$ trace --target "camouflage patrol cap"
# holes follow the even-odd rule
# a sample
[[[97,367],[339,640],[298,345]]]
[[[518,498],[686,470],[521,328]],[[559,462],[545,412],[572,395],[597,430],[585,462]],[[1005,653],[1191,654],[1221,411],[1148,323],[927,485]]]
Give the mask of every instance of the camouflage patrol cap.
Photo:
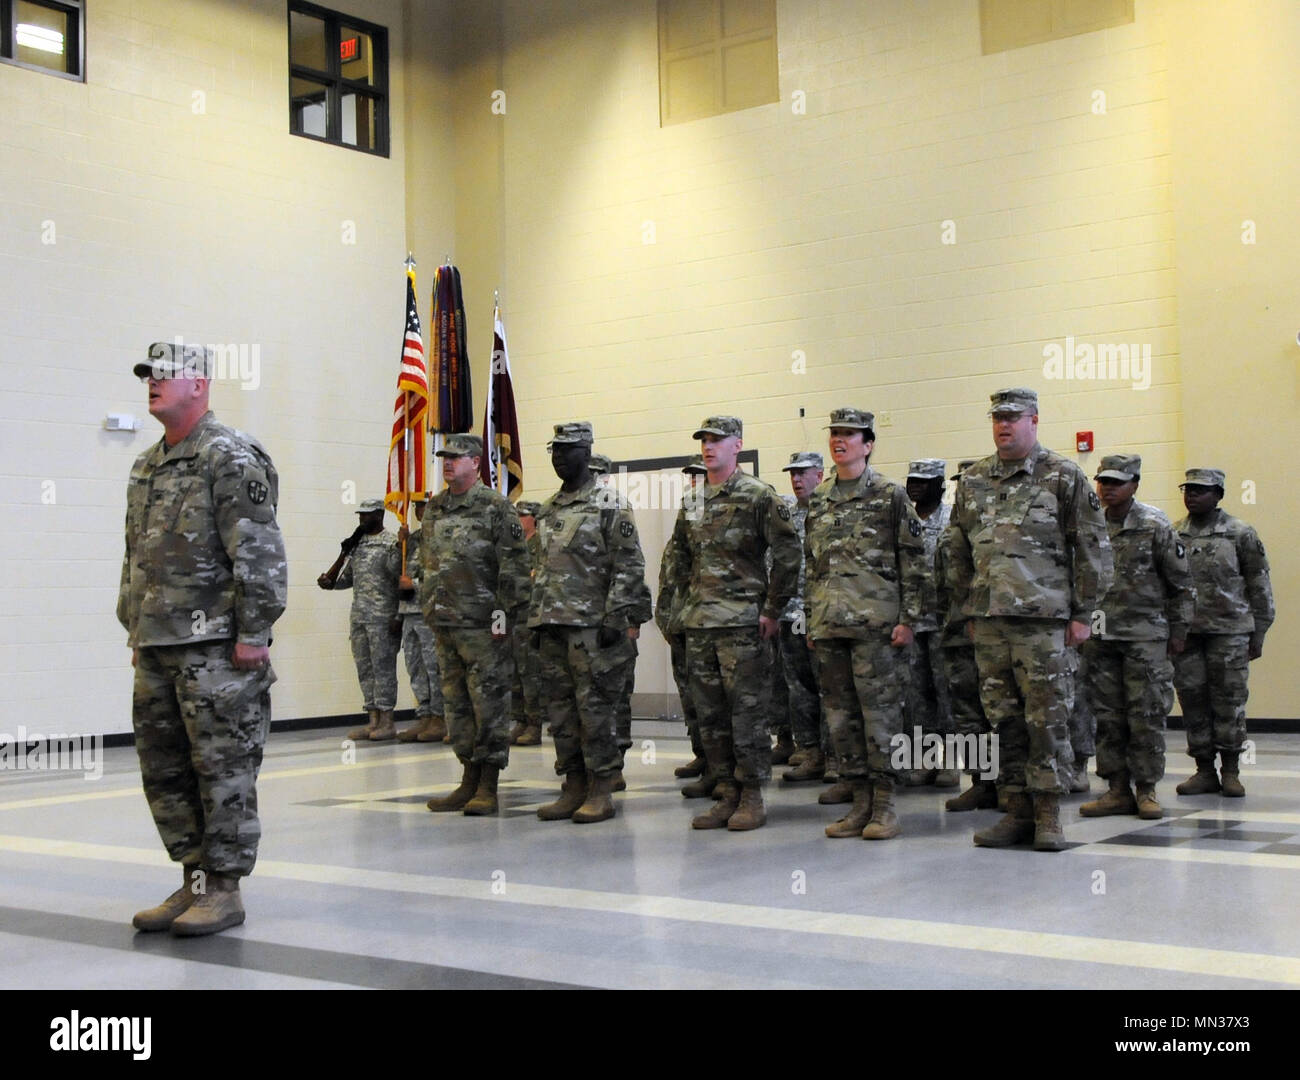
[[[475,456],[482,457],[483,449],[482,439],[477,435],[466,433],[459,433],[448,436],[443,447],[436,452],[435,456],[448,457]]]
[[[384,499],[372,498],[361,501],[356,513],[366,513],[385,510]]]
[[[592,424],[588,421],[574,421],[553,425],[553,437],[548,446],[548,450],[555,445],[584,445],[590,447],[594,441]]]
[[[918,459],[909,462],[908,478],[931,479],[943,479],[946,468],[946,459]]]
[[[1184,483],[1180,484],[1179,488],[1184,488],[1188,485],[1194,485],[1226,489],[1226,473],[1222,470],[1211,468],[1193,468],[1186,470]]]
[[[521,516],[529,516],[536,517],[541,507],[539,502],[528,500],[521,500],[515,504],[517,513]]]
[[[740,418],[733,416],[708,416],[693,434],[692,439],[701,439],[704,435],[709,434],[725,437],[730,436],[743,437],[743,424]]]
[[[156,379],[171,378],[193,379],[198,378],[211,379],[214,362],[213,350],[203,345],[156,342],[149,345],[147,352],[148,360],[134,365],[131,371],[138,377],[150,376]]]
[[[707,470],[703,463],[702,455],[696,453],[682,469],[683,474],[706,474]]]
[[[806,451],[792,453],[787,465],[782,467],[782,471],[797,471],[811,468],[824,469],[824,463],[822,455],[817,452]]]
[[[1104,456],[1101,461],[1099,469],[1094,478],[1098,480],[1109,479],[1127,483],[1139,477],[1141,472],[1141,456],[1134,454],[1115,454]]]
[[[593,452],[590,457],[589,464],[589,469],[592,475],[608,475],[612,470],[612,461],[607,455]]]
[[[969,468],[976,463],[979,459],[962,459],[958,464],[957,471],[950,479],[956,480]]]
[[[999,413],[1030,413],[1036,415],[1038,411],[1038,396],[1036,391],[1030,388],[1016,387],[999,390],[990,396],[991,406],[989,412],[990,416]]]
[[[837,427],[867,431],[874,433],[874,414],[869,411],[848,407],[833,410],[830,414],[830,422],[827,426],[828,429]]]

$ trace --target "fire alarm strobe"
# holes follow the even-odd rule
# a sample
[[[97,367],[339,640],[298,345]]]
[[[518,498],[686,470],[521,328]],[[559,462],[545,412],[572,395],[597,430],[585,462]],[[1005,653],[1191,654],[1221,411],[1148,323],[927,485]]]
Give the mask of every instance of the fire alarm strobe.
[[[1091,452],[1094,448],[1093,431],[1082,431],[1076,433],[1076,448],[1079,453]]]

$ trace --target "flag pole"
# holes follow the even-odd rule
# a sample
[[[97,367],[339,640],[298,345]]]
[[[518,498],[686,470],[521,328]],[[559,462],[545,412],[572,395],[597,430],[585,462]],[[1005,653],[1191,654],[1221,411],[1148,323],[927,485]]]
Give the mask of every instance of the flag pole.
[[[403,431],[404,461],[402,486],[404,493],[402,521],[409,534],[409,528],[411,497],[411,483],[413,467],[412,454],[412,441],[410,425],[410,391],[404,391],[403,396],[404,422]],[[414,291],[416,259],[409,250],[405,262],[406,272]],[[401,543],[401,574],[406,574],[407,558],[407,543],[404,537]]]

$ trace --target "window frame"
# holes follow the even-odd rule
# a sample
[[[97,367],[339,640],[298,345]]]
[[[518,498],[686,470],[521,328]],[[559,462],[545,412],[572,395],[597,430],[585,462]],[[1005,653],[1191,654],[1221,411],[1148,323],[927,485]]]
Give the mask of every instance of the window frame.
[[[0,63],[76,82],[85,83],[86,56],[85,51],[85,0],[30,0],[37,6],[61,12],[67,16],[72,30],[65,40],[65,59],[69,56],[66,50],[67,40],[75,41],[75,71],[62,71],[17,59],[15,38],[18,0],[0,0]]]
[[[291,135],[383,158],[390,158],[389,72],[388,28],[357,17],[302,0],[288,0],[286,7],[286,29],[288,60],[289,130]],[[325,48],[330,70],[325,72],[293,62],[292,17],[295,13],[319,19],[325,23]],[[326,85],[326,135],[316,135],[297,129],[294,106],[293,80],[297,77]],[[343,77],[340,50],[343,26],[369,35],[373,56],[374,83],[365,83]],[[342,138],[342,99],[347,91],[374,103],[373,148],[344,142]]]

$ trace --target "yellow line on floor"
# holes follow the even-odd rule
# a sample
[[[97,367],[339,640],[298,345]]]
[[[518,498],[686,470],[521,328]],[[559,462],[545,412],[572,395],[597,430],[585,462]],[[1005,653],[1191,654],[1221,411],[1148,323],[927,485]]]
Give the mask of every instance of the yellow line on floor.
[[[1300,957],[1265,954],[982,926],[698,900],[532,885],[506,880],[503,894],[491,891],[502,884],[485,879],[464,879],[339,866],[259,860],[258,876],[425,896],[595,912],[639,918],[662,918],[699,924],[813,934],[1011,955],[1047,960],[1103,964],[1300,986]],[[156,866],[167,866],[165,855],[157,850],[0,835],[0,851]]]

